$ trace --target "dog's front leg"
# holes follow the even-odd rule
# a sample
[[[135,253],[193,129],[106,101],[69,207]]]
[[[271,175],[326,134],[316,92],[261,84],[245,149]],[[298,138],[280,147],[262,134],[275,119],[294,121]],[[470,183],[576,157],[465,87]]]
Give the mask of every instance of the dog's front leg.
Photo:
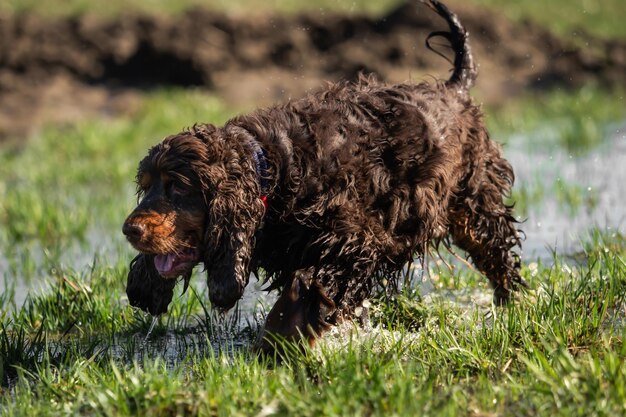
[[[297,272],[289,284],[285,285],[279,298],[268,314],[264,328],[260,336],[258,347],[262,352],[269,353],[277,350],[282,342],[308,343],[311,347],[316,339],[329,329],[331,325],[325,319],[334,312],[335,306],[332,300],[327,297],[322,286],[317,281],[313,280],[305,272]]]

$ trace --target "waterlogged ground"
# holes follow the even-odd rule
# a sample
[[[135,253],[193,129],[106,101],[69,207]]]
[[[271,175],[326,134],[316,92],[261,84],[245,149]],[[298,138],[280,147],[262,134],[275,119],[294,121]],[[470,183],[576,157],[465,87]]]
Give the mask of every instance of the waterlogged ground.
[[[514,167],[517,180],[516,192],[518,213],[517,218],[524,221],[521,227],[527,236],[524,246],[524,253],[527,260],[538,258],[548,262],[556,254],[572,254],[581,250],[583,241],[587,240],[595,229],[611,235],[626,231],[626,184],[626,121],[608,123],[602,130],[603,140],[591,149],[584,150],[564,148],[554,144],[560,133],[557,126],[546,125],[529,132],[518,133],[511,136],[504,154]]]
[[[248,350],[270,301],[260,296],[259,285],[254,281],[238,309],[223,318],[210,310],[200,270],[186,295],[177,294],[168,314],[157,322],[128,306],[124,291],[127,268],[133,252],[120,233],[121,223],[135,203],[132,181],[137,161],[159,138],[202,119],[220,123],[237,112],[205,92],[190,90],[155,91],[144,98],[140,110],[131,116],[88,121],[65,128],[51,127],[24,143],[11,142],[0,149],[0,270],[3,279],[0,300],[0,402],[6,415],[184,415],[411,415],[499,414],[592,415],[596,409],[608,414],[620,413],[626,405],[624,328],[626,283],[623,194],[626,108],[622,93],[584,89],[519,100],[509,106],[486,110],[493,137],[505,143],[505,153],[516,169],[517,181],[513,196],[525,234],[523,274],[533,288],[508,309],[494,308],[486,281],[459,261],[429,256],[425,272],[415,265],[411,283],[400,296],[372,298],[369,308],[369,322],[359,326],[348,324],[330,334],[317,349],[306,354],[295,351],[280,364],[254,356]]]

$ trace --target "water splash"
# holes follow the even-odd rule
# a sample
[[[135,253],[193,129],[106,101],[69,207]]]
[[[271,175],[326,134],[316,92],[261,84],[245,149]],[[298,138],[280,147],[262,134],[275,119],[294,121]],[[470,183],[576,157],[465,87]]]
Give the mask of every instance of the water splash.
[[[154,316],[152,322],[148,331],[146,335],[144,340],[144,344],[148,342],[150,336],[158,320],[158,316]]]

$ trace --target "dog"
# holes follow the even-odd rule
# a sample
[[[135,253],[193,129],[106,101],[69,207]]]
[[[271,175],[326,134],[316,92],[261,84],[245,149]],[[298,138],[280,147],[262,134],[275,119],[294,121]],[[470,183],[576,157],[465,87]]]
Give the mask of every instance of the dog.
[[[263,273],[269,288],[281,294],[266,319],[261,348],[270,349],[270,336],[311,343],[333,325],[351,316],[377,285],[397,279],[404,267],[437,245],[452,242],[468,253],[477,269],[490,280],[496,304],[506,304],[514,290],[526,285],[519,273],[521,240],[511,206],[504,202],[514,183],[513,170],[487,132],[481,111],[468,94],[478,75],[466,31],[455,14],[437,0],[422,0],[449,24],[449,32],[433,32],[426,41],[441,35],[449,41],[455,53],[453,74],[446,82],[387,85],[370,76],[360,76],[357,81],[334,83],[307,97],[233,118],[222,127],[202,123],[164,139],[140,162],[136,179],[140,203],[123,224],[123,234],[139,253],[131,263],[127,286],[129,303],[156,316],[167,311],[176,282],[181,276],[186,290],[193,268],[202,262],[206,271],[210,302],[216,307],[227,311],[241,298],[251,273]]]

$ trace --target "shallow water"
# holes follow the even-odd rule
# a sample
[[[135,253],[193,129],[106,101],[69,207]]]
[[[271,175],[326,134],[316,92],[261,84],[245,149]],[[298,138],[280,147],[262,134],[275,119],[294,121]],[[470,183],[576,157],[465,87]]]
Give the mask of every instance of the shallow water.
[[[162,358],[168,367],[173,367],[186,358],[193,356],[202,357],[209,351],[217,355],[221,354],[225,357],[232,357],[236,351],[240,351],[250,346],[257,333],[257,326],[240,326],[236,329],[214,329],[208,333],[204,327],[199,326],[195,328],[187,329],[184,334],[178,333],[169,330],[148,336],[140,332],[128,337],[120,338],[110,345],[105,343],[102,348],[106,350],[112,358],[129,362],[141,362],[148,358]]]
[[[121,256],[127,264],[134,257],[133,252],[122,236],[118,236],[111,231],[98,230],[94,228],[88,232],[84,241],[75,240],[71,243],[60,248],[45,248],[38,242],[32,242],[28,244],[16,244],[14,249],[19,259],[12,262],[2,253],[0,253],[0,295],[11,290],[13,302],[16,307],[22,306],[29,294],[38,294],[45,291],[49,286],[48,278],[60,270],[84,271],[92,268],[95,264],[114,264]]]
[[[538,258],[544,261],[550,261],[554,252],[558,254],[570,254],[581,249],[581,241],[589,241],[589,232],[594,226],[610,234],[616,232],[624,233],[626,224],[626,122],[609,127],[605,142],[583,155],[577,156],[568,153],[561,148],[539,143],[537,138],[530,135],[512,137],[509,142],[513,144],[505,149],[505,155],[514,167],[516,178],[516,187],[523,185],[531,189],[543,186],[543,198],[536,202],[530,204],[526,218],[518,216],[519,220],[525,220],[520,227],[525,233],[527,237],[523,245],[525,262]],[[558,189],[573,189],[578,201],[573,203],[565,197],[559,198]],[[550,132],[543,131],[538,137],[549,140]]]

